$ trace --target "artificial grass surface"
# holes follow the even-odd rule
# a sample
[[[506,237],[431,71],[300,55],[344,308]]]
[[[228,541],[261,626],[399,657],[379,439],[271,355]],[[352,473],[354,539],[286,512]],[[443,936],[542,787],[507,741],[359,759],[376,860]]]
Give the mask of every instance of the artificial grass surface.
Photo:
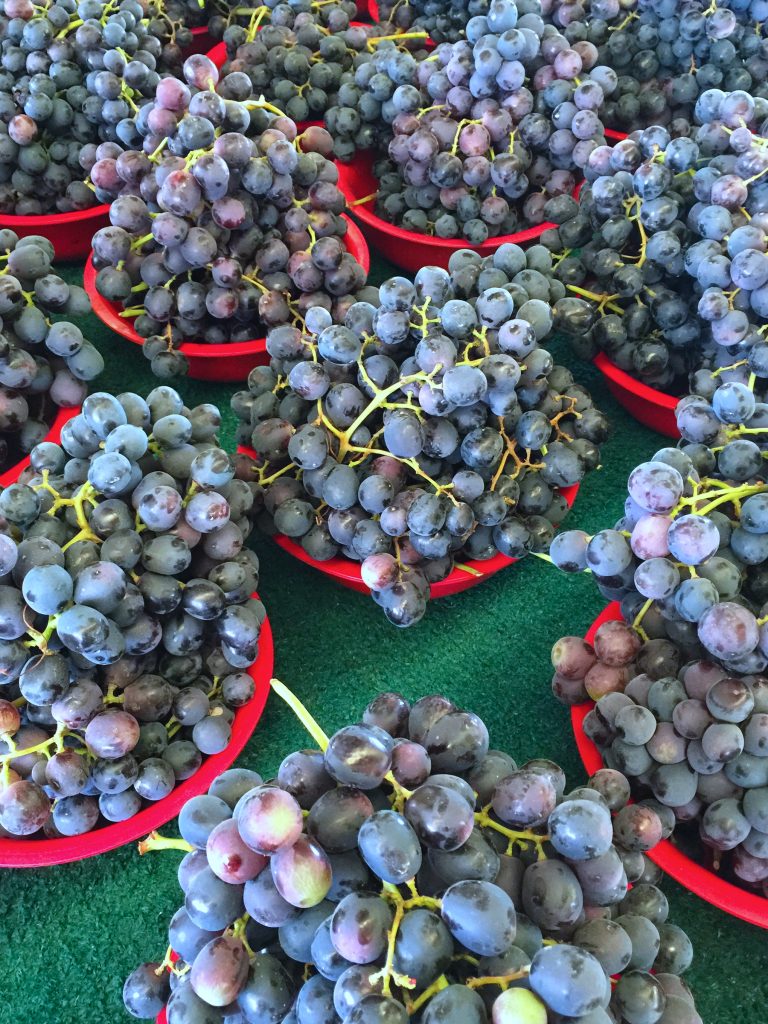
[[[519,563],[464,594],[432,602],[423,621],[405,632],[391,627],[369,597],[342,589],[257,535],[251,542],[263,562],[259,592],[266,603],[275,638],[275,674],[296,692],[328,732],[356,719],[367,702],[381,690],[398,690],[411,699],[438,691],[480,714],[490,728],[492,745],[509,751],[520,762],[536,756],[552,758],[563,766],[573,787],[585,779],[572,737],[569,715],[551,696],[549,654],[552,643],[565,633],[583,634],[604,604],[588,577],[566,577],[536,558]],[[122,1024],[130,1019],[121,1006],[123,978],[141,961],[162,958],[167,944],[167,923],[181,901],[175,874],[180,853],[156,853],[140,858],[133,846],[71,865],[34,870],[0,871],[0,1024]],[[704,1024],[765,1024],[768,1001],[768,946],[765,933],[717,911],[670,880],[664,882],[673,920],[690,934],[697,954],[688,975]],[[588,476],[567,523],[591,532],[611,525],[622,513],[628,471],[668,441],[637,424],[615,404],[592,367],[575,362],[564,343],[555,349],[558,360],[570,366],[610,417],[614,431],[603,452],[603,469]],[[285,754],[311,743],[290,711],[272,695],[256,733],[237,762],[271,778]],[[108,367],[96,386],[104,390],[148,392],[155,384],[139,348],[110,334],[91,316],[87,333],[105,355]],[[234,386],[182,380],[179,389],[189,405],[208,400],[219,404],[225,416],[224,444],[233,445],[234,421],[228,405]],[[371,276],[377,283],[393,271],[379,259]],[[79,280],[78,269],[65,272],[70,280]]]

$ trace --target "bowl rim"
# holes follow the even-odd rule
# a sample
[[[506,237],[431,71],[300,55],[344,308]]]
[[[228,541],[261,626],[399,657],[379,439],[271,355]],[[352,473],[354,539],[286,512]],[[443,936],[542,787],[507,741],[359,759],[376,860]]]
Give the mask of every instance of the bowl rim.
[[[29,215],[14,215],[0,214],[0,229],[9,229],[14,231],[18,228],[27,230],[28,235],[36,233],[27,229],[38,227],[42,228],[60,226],[64,227],[85,224],[90,220],[101,219],[109,215],[110,203],[90,207],[85,210],[72,211],[67,213]]]
[[[73,407],[58,407],[55,418],[42,442],[59,443],[63,426],[71,419],[80,413],[82,406]],[[0,487],[7,487],[16,481],[21,473],[30,466],[30,456],[28,455],[0,474]]]
[[[593,364],[605,377],[623,390],[633,394],[643,401],[666,411],[675,412],[680,399],[651,387],[645,384],[622,369],[603,352],[599,352],[593,359]]]
[[[684,888],[732,916],[762,928],[768,928],[768,898],[760,896],[723,879],[707,868],[691,859],[669,840],[663,840],[647,854],[651,860]],[[594,742],[585,735],[583,728],[583,719],[594,706],[594,702],[589,701],[571,707],[571,721],[575,740],[583,765],[590,775],[605,766],[601,753]],[[584,639],[591,643],[598,628],[607,621],[622,620],[619,602],[611,602],[591,624]]]
[[[359,563],[340,555],[322,562],[314,559],[295,540],[277,532],[272,538],[276,544],[293,557],[331,578],[348,581],[351,585],[369,590],[362,581]],[[431,597],[446,596],[454,592],[451,586],[459,580],[465,581],[467,575],[474,577],[475,581],[468,589],[520,560],[499,553],[487,560],[468,559],[460,564],[466,568],[455,566],[447,577],[430,585]],[[557,488],[564,497],[570,510],[573,506],[580,488],[580,483],[566,487]],[[239,445],[236,452],[254,458],[257,453],[247,446]]]
[[[142,346],[145,340],[138,335],[129,320],[120,316],[117,303],[109,302],[98,293],[95,283],[97,272],[93,262],[93,249],[85,262],[83,273],[83,286],[90,299],[94,314],[108,327],[117,334],[137,345]],[[242,342],[227,342],[212,344],[196,342],[184,342],[178,350],[189,359],[218,359],[224,356],[233,358],[258,354],[265,351],[266,339],[262,337]],[[342,239],[346,247],[358,261],[368,276],[370,268],[370,251],[361,230],[346,214],[342,214],[347,224],[347,233]],[[352,244],[346,244],[347,238]]]
[[[410,231],[385,221],[374,213],[371,204],[375,203],[376,196],[359,195],[351,184],[348,169],[361,166],[372,174],[373,155],[368,151],[359,151],[348,165],[337,161],[339,172],[339,186],[347,198],[349,211],[371,230],[379,231],[397,242],[430,250],[451,254],[460,249],[470,249],[482,256],[491,255],[502,245],[508,243],[519,244],[529,242],[538,238],[547,230],[558,227],[554,222],[547,222],[509,234],[494,236],[476,246],[461,238],[446,239]],[[574,191],[577,197],[583,182],[579,182]],[[366,201],[359,203],[360,198]]]

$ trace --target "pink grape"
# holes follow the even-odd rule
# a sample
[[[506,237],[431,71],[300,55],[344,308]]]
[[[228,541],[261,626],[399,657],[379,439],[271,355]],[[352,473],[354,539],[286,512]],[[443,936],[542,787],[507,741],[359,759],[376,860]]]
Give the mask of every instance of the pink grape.
[[[238,830],[237,822],[232,818],[220,822],[210,833],[206,846],[209,867],[221,880],[235,884],[243,883],[256,877],[266,866],[269,861],[266,857],[251,850],[243,841]]]
[[[284,848],[291,847],[300,837],[303,827],[303,818],[300,805],[289,793],[275,787],[262,786],[249,791],[238,803],[235,809],[235,816],[242,841],[252,850],[263,855],[271,855]]]
[[[271,859],[270,867],[275,885],[280,895],[291,905],[303,909],[315,906],[323,900],[330,889],[332,878],[331,864],[324,850],[314,839],[302,835],[293,846],[280,849]]]

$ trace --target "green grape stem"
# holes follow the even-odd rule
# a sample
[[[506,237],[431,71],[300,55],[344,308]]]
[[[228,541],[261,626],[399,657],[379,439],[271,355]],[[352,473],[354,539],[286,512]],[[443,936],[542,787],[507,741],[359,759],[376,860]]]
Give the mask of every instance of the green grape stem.
[[[270,687],[291,709],[317,743],[323,752],[327,749],[329,740],[326,734],[296,695],[278,679],[272,678],[270,682]]]
[[[177,850],[187,853],[191,852],[196,848],[183,839],[177,838],[164,837],[158,831],[153,831],[143,840],[138,843],[138,851],[140,855],[161,850]]]
[[[475,822],[482,828],[489,828],[505,836],[509,841],[506,854],[510,856],[516,846],[523,850],[527,849],[528,845],[532,843],[536,848],[539,861],[547,858],[544,849],[544,844],[551,838],[546,834],[539,834],[531,830],[515,830],[502,825],[490,816],[491,805],[487,804],[481,811],[475,813]]]

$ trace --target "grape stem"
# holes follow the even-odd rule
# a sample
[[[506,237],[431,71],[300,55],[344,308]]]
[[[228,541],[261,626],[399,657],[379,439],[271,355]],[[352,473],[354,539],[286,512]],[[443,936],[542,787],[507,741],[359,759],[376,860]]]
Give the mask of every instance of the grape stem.
[[[536,848],[538,860],[547,859],[544,850],[544,843],[548,841],[550,837],[546,834],[541,835],[531,830],[514,830],[502,825],[490,816],[492,805],[488,804],[480,811],[475,813],[475,821],[481,827],[489,828],[507,837],[509,841],[507,849],[507,855],[511,855],[517,845],[523,850],[527,849],[529,843],[533,843]]]
[[[272,678],[270,682],[270,687],[291,709],[313,738],[324,753],[327,748],[329,740],[326,734],[307,709],[291,690],[278,679]]]
[[[413,1015],[430,999],[439,992],[448,987],[450,983],[444,974],[434,981],[415,1001],[407,999],[406,1004],[406,1008],[409,1015]]]
[[[500,987],[504,990],[513,982],[527,977],[530,972],[530,966],[527,966],[515,972],[508,975],[494,976],[486,976],[471,978],[466,981],[466,986],[473,989],[488,985],[495,985]]]
[[[163,836],[158,831],[153,831],[143,840],[138,843],[138,851],[140,855],[159,850],[177,850],[187,853],[191,852],[196,848],[182,838],[177,839]]]

